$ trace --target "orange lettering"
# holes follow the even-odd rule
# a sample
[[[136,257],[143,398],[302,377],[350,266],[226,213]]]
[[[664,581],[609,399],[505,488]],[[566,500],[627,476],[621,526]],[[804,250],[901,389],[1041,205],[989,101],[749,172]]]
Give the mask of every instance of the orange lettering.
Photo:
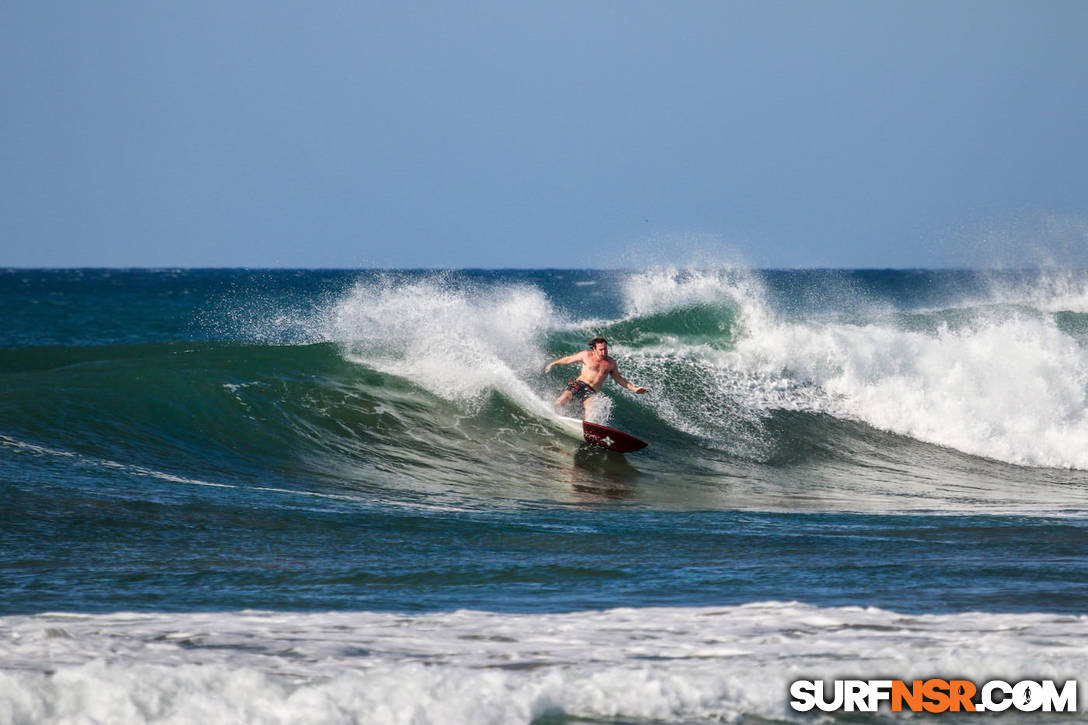
[[[940,713],[948,710],[950,697],[948,696],[949,684],[946,680],[935,678],[924,682],[922,690],[923,694],[929,701],[922,704],[925,711],[932,713]]]
[[[898,712],[902,711],[904,701],[906,701],[908,708],[914,712],[919,712],[922,708],[922,681],[916,679],[912,683],[912,687],[908,688],[905,682],[901,680],[895,680],[892,685],[891,700],[891,707],[894,712]]]
[[[950,709],[955,712],[959,712],[961,708],[965,711],[971,712],[975,711],[975,706],[971,699],[976,693],[976,686],[972,682],[965,680],[953,680],[949,682],[950,696]]]

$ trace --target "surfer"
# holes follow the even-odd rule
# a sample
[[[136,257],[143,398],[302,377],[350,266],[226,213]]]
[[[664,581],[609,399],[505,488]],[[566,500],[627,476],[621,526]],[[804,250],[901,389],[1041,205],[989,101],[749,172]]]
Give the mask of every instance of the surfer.
[[[602,337],[596,337],[588,341],[589,349],[559,358],[546,366],[545,373],[549,372],[554,365],[581,363],[582,367],[578,378],[568,381],[566,388],[553,403],[553,407],[557,413],[572,400],[583,403],[583,407],[587,413],[592,405],[592,399],[609,375],[620,385],[638,394],[650,392],[648,388],[636,386],[625,379],[620,373],[615,359],[608,355],[608,342]]]

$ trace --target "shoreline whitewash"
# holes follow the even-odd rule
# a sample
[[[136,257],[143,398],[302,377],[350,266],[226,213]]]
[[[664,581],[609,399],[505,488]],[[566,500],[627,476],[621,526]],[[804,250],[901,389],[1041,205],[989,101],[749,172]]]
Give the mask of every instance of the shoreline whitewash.
[[[951,671],[974,680],[1044,678],[1062,680],[1079,675],[1088,663],[1088,617],[1030,614],[913,615],[860,607],[823,608],[792,602],[765,602],[732,607],[619,609],[558,614],[508,614],[474,611],[426,614],[359,612],[298,614],[267,612],[85,615],[56,613],[0,618],[0,723],[144,722],[370,723],[527,723],[548,713],[601,720],[730,721],[743,716],[790,718],[789,683],[801,679],[893,677],[906,680]]]

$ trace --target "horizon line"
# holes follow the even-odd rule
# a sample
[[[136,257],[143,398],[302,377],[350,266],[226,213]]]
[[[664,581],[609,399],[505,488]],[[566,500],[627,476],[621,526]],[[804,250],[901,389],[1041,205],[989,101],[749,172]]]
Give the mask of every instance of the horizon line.
[[[975,267],[959,266],[911,267],[839,267],[826,266],[806,267],[759,267],[739,265],[693,265],[689,266],[667,265],[653,265],[642,268],[616,267],[593,268],[531,267],[345,267],[179,266],[52,266],[44,267],[22,266],[0,266],[0,272],[37,271],[53,272],[80,271],[141,272],[193,271],[298,272],[410,272],[433,273],[466,272],[613,272],[628,273],[672,267],[682,271],[717,269],[742,270],[761,272],[843,272],[1012,272],[1055,270],[1086,271],[1088,266],[1038,265],[1032,266]]]

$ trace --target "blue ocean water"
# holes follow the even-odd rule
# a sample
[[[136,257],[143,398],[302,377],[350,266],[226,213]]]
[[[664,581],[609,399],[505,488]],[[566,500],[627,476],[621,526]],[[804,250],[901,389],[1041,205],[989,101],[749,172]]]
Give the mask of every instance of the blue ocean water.
[[[486,271],[0,270],[0,632],[0,722],[306,721],[323,722],[693,722],[793,719],[785,684],[799,676],[1077,676],[1088,660],[1088,275],[1073,271],[769,271],[661,268],[638,271]],[[651,443],[625,458],[579,442],[554,423],[550,403],[577,367],[544,373],[544,365],[605,335],[625,377],[652,392],[636,397],[610,382],[594,415]]]

